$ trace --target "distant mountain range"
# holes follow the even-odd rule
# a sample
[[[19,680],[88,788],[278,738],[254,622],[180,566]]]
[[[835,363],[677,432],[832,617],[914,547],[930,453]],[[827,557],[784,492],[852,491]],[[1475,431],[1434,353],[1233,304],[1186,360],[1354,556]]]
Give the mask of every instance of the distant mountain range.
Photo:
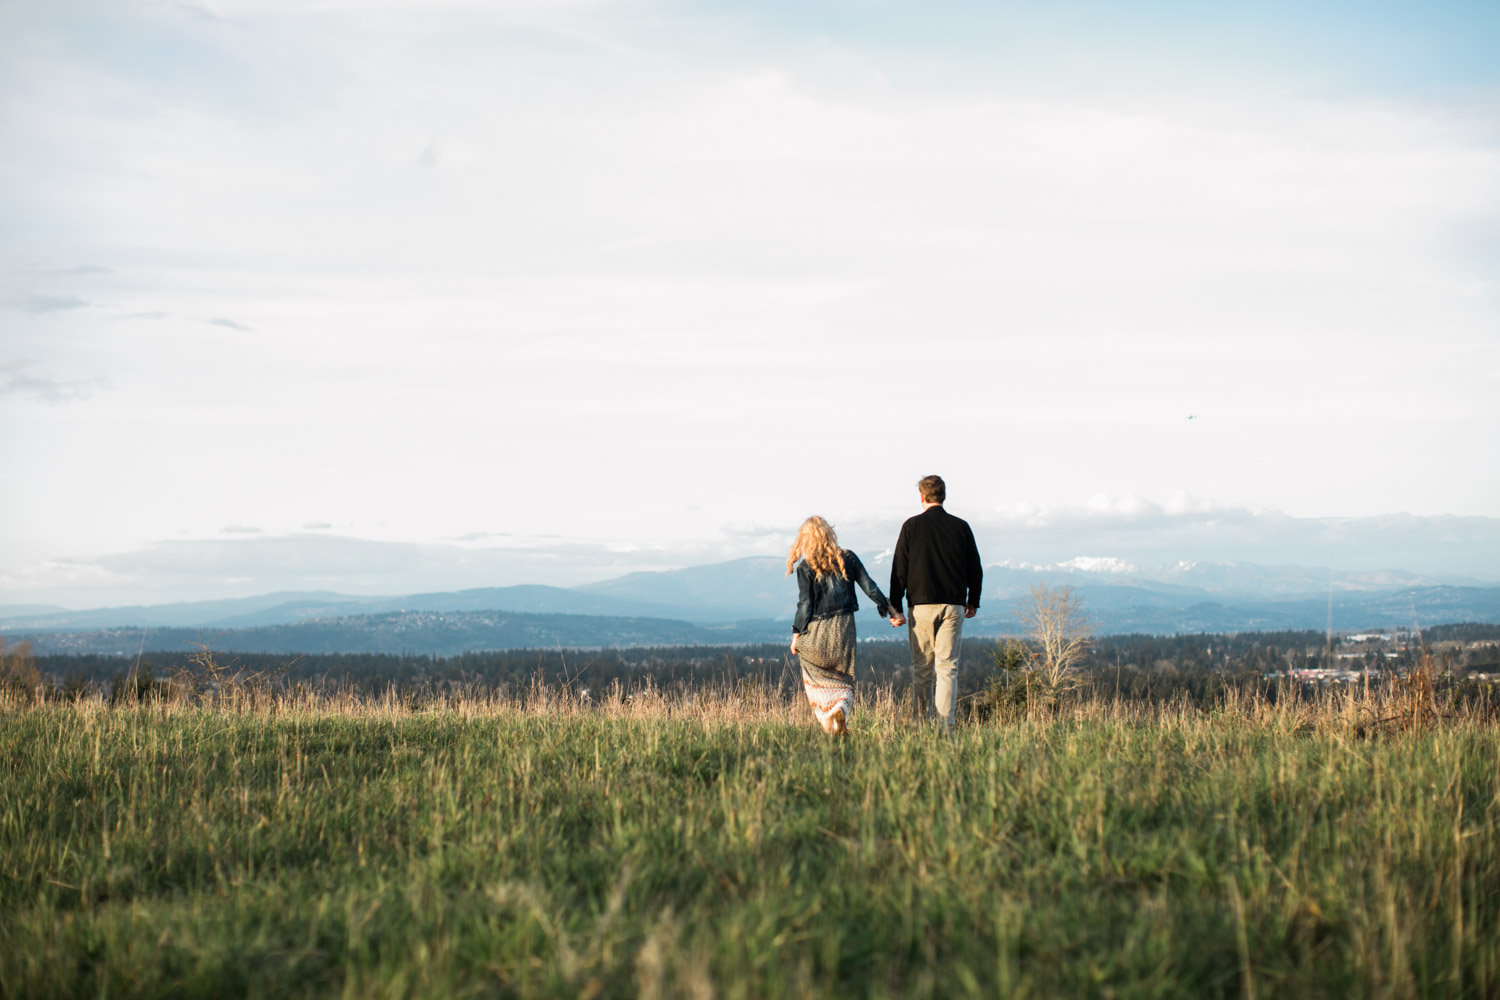
[[[454,656],[473,651],[508,649],[576,649],[641,646],[716,646],[780,640],[788,629],[784,622],[740,622],[710,628],[672,619],[540,614],[504,611],[440,612],[410,611],[348,616],[242,629],[186,628],[117,628],[88,631],[40,633],[27,637],[38,654],[88,654],[131,657],[142,651],[170,650],[187,651],[206,644],[218,652],[298,654],[363,653],[438,656]]]
[[[648,601],[592,595],[576,590],[536,585],[526,585],[391,597],[354,596],[325,592],[283,592],[247,598],[75,611],[34,605],[21,612],[0,605],[0,632],[33,631],[76,631],[127,627],[168,628],[241,629],[287,625],[300,622],[395,613],[497,611],[617,617],[638,617],[702,619],[681,613],[682,608]],[[721,619],[735,616],[719,614],[710,617]]]
[[[216,649],[264,652],[404,652],[445,655],[467,650],[567,646],[722,644],[778,640],[786,636],[795,602],[795,585],[778,558],[752,558],[665,572],[642,572],[579,587],[518,586],[389,597],[354,596],[327,592],[284,592],[248,598],[76,611],[39,605],[0,606],[0,632],[8,641],[31,640],[38,652],[134,653],[141,648],[166,649],[212,638]],[[1113,559],[1076,559],[1060,565],[997,564],[986,568],[983,608],[965,634],[996,635],[1015,630],[1013,604],[1035,582],[1075,587],[1101,634],[1215,632],[1324,628],[1331,618],[1336,631],[1468,621],[1500,622],[1500,585],[1399,572],[1334,573],[1324,569],[1239,563],[1184,563],[1144,569]],[[858,619],[863,636],[893,636],[868,609]],[[885,558],[870,560],[873,577],[882,581],[889,571]]]

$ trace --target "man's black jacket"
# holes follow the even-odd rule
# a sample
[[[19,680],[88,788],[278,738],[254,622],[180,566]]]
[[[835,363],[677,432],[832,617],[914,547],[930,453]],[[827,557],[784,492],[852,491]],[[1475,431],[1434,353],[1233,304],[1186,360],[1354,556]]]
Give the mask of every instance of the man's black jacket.
[[[909,519],[903,524],[894,551],[889,598],[893,612],[901,610],[903,597],[911,604],[951,604],[978,607],[982,583],[982,567],[972,531],[967,522],[948,513],[938,504]]]

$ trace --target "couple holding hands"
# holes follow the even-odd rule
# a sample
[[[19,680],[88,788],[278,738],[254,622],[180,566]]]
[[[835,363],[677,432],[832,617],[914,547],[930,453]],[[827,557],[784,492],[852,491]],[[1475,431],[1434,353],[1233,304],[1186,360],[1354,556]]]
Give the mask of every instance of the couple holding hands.
[[[862,588],[893,627],[908,625],[916,710],[920,718],[936,718],[946,733],[954,727],[962,621],[978,612],[982,579],[980,559],[970,525],[944,511],[945,483],[940,477],[930,474],[917,483],[922,512],[904,522],[894,549],[888,601],[853,551],[840,548],[833,528],[823,517],[811,516],[803,523],[787,558],[787,574],[797,574],[799,593],[790,651],[798,657],[806,693],[819,723],[829,734],[844,736],[853,705],[856,631],[853,616],[858,607],[855,586]],[[905,597],[910,613],[901,612]]]

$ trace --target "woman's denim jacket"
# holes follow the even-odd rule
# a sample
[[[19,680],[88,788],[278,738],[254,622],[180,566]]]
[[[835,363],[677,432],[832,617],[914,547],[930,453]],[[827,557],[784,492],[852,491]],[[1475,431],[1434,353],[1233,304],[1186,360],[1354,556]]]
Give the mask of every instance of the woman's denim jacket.
[[[799,592],[799,598],[792,630],[796,634],[805,633],[810,621],[858,611],[858,604],[854,586],[856,582],[875,603],[880,616],[888,617],[888,600],[871,578],[855,553],[848,550],[842,550],[847,579],[835,573],[817,574],[810,568],[805,560],[798,563],[796,569]]]

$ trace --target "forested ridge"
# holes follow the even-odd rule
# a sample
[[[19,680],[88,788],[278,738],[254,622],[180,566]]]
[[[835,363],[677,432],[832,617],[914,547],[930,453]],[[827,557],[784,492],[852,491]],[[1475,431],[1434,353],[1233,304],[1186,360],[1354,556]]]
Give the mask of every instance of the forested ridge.
[[[562,687],[582,698],[597,697],[615,684],[632,691],[646,686],[682,691],[747,683],[792,691],[800,685],[796,663],[784,644],[634,647],[585,650],[527,649],[435,656],[370,653],[286,654],[219,652],[200,641],[185,649],[145,651],[138,656],[54,655],[27,657],[37,682],[58,693],[148,691],[155,685],[196,685],[227,680],[270,688],[336,688],[367,694],[396,690],[418,698],[477,688],[516,695],[538,685]],[[1157,700],[1179,696],[1198,701],[1229,688],[1270,689],[1284,672],[1337,668],[1395,675],[1413,667],[1425,649],[1444,676],[1459,679],[1500,670],[1500,625],[1467,623],[1432,627],[1417,635],[1355,644],[1314,631],[1179,635],[1113,635],[1094,638],[1079,669],[1080,684],[1123,697]],[[910,685],[909,654],[904,640],[863,641],[858,648],[859,683],[890,686],[899,694]],[[994,661],[999,642],[988,638],[970,638],[963,643],[961,693],[971,697],[1001,673]]]

